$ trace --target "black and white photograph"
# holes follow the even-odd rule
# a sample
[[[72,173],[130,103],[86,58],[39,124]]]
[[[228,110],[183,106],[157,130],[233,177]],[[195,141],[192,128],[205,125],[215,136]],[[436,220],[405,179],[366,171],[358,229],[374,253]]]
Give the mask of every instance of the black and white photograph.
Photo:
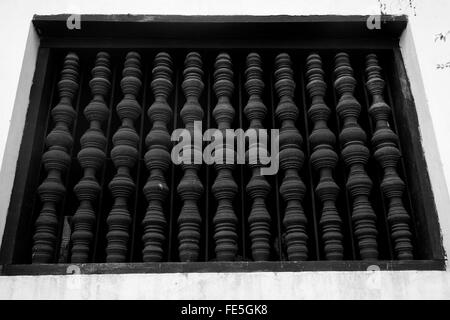
[[[284,307],[274,302],[300,300],[450,300],[450,133],[450,1],[446,0],[259,0],[116,0],[0,0],[0,106],[0,300],[159,300],[166,312],[164,319],[280,319]],[[301,309],[301,304],[289,303],[286,308]]]

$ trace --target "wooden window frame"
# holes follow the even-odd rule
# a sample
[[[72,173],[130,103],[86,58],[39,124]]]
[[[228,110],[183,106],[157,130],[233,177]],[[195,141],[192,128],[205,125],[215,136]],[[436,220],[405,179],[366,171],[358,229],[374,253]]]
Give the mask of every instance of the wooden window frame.
[[[28,110],[17,165],[0,255],[1,275],[67,274],[69,264],[30,265],[17,264],[18,253],[24,250],[22,238],[32,232],[33,225],[28,211],[30,205],[22,201],[24,195],[35,190],[39,182],[39,175],[35,174],[42,152],[43,140],[47,129],[44,125],[51,95],[46,93],[51,86],[54,67],[50,62],[54,49],[80,50],[98,48],[104,49],[153,48],[244,48],[337,49],[341,50],[364,49],[391,49],[394,58],[392,62],[394,99],[398,108],[393,108],[397,118],[405,120],[398,124],[398,133],[403,145],[404,157],[413,161],[405,161],[407,171],[416,173],[417,178],[409,182],[411,195],[421,195],[412,197],[416,211],[417,240],[423,249],[419,254],[424,259],[411,261],[316,261],[294,262],[285,261],[257,262],[202,262],[188,263],[172,262],[150,263],[92,263],[80,265],[81,272],[86,274],[99,273],[219,272],[294,271],[361,271],[375,264],[382,270],[445,270],[445,262],[437,212],[432,191],[426,163],[420,137],[417,114],[399,47],[399,38],[407,24],[407,16],[381,16],[381,28],[370,30],[366,24],[368,16],[158,16],[136,15],[81,15],[81,30],[70,30],[65,26],[69,15],[53,15],[49,16],[34,16],[33,23],[40,38],[40,43]]]

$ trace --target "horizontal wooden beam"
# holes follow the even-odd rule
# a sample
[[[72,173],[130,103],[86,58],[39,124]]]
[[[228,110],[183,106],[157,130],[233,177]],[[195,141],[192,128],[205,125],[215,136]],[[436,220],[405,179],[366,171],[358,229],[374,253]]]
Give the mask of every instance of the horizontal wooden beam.
[[[154,263],[100,263],[78,264],[44,264],[22,265],[3,265],[2,275],[62,275],[70,273],[74,270],[78,270],[82,274],[116,274],[139,273],[171,273],[238,272],[291,272],[314,271],[361,271],[374,270],[387,271],[410,270],[445,270],[445,260],[417,260],[413,261],[315,261],[293,262],[190,262],[186,263],[176,262]]]
[[[328,38],[306,39],[295,39],[288,41],[281,39],[268,39],[265,41],[254,39],[228,39],[224,40],[214,39],[210,41],[206,41],[203,39],[158,39],[138,38],[134,39],[130,38],[67,38],[42,38],[40,47],[44,48],[101,49],[158,49],[162,48],[167,49],[224,49],[228,48],[239,49],[275,49],[279,50],[284,49],[302,49],[311,50],[328,49],[337,50],[366,49],[391,49],[398,46],[398,41],[390,38],[384,39],[359,38],[351,39]]]
[[[359,15],[349,16],[326,15],[322,16],[283,16],[195,16],[151,15],[80,15],[80,29],[68,29],[67,22],[71,16],[67,14],[61,15],[34,15],[33,23],[38,33],[42,39],[51,38],[80,38],[101,37],[115,39],[120,38],[135,39],[139,38],[191,40],[249,39],[262,40],[266,41],[270,39],[301,39],[330,38],[341,39],[345,38],[398,39],[407,24],[407,16],[379,15],[379,28],[368,28],[367,21],[372,16],[363,16]]]

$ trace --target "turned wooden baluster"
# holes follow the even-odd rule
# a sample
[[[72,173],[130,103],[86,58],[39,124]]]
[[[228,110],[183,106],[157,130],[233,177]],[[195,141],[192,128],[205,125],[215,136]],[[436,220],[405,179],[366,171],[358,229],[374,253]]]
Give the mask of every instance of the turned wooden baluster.
[[[204,189],[202,184],[198,176],[198,171],[201,165],[194,163],[193,158],[191,163],[183,163],[182,167],[184,174],[177,188],[177,191],[183,201],[183,205],[178,219],[179,235],[178,233],[179,245],[179,257],[182,262],[196,261],[198,259],[200,247],[199,248],[201,218],[197,202],[203,193]],[[194,135],[194,121],[201,121],[203,117],[203,111],[198,100],[203,90],[204,86],[202,79],[203,72],[201,56],[196,52],[192,52],[187,55],[185,60],[184,79],[182,86],[186,99],[186,101],[180,113],[182,119],[186,129],[191,133],[191,152],[192,158],[197,157],[202,158],[202,150],[197,148],[193,143]]]
[[[80,139],[81,149],[78,155],[79,162],[84,171],[83,177],[73,189],[79,201],[79,206],[72,219],[73,226],[72,241],[71,262],[80,263],[88,262],[91,244],[94,236],[94,226],[96,219],[96,215],[94,210],[94,206],[101,189],[96,177],[96,173],[102,166],[106,157],[106,146],[107,140],[102,130],[102,123],[109,117],[109,110],[105,101],[105,97],[108,93],[111,86],[110,77],[111,75],[109,54],[105,52],[99,52],[97,55],[95,65],[92,71],[92,78],[89,83],[93,97],[91,101],[86,107],[84,111],[84,115],[89,122],[90,126]]]
[[[142,85],[141,80],[142,75],[141,68],[141,59],[139,54],[135,52],[129,52],[126,57],[122,74],[121,86],[124,96],[117,106],[116,110],[119,117],[122,122],[120,127],[114,135],[112,139],[114,147],[111,151],[111,157],[117,172],[109,185],[114,201],[112,209],[107,219],[108,231],[106,236],[107,240],[106,257],[107,262],[125,262],[128,250],[129,226],[131,222],[131,218],[128,207],[128,200],[135,188],[135,184],[132,179],[130,171],[134,166],[138,159],[138,150],[139,136],[134,128],[134,124],[141,114],[141,107],[136,99]]]
[[[165,175],[171,163],[170,151],[172,146],[171,139],[167,127],[172,118],[172,111],[167,101],[167,99],[172,90],[173,86],[171,81],[172,75],[172,60],[169,54],[162,52],[156,55],[152,72],[153,78],[151,85],[155,100],[148,110],[147,114],[152,124],[152,127],[146,138],[145,142],[148,150],[145,155],[145,162],[150,174],[146,184],[143,190],[148,202],[147,212],[142,223],[144,230],[143,240],[144,244],[143,255],[144,262],[158,262],[162,260],[163,256],[163,244],[166,239],[165,234],[167,223],[163,208],[169,189],[165,179]]]
[[[382,192],[389,200],[389,206],[387,219],[390,227],[391,236],[394,241],[394,246],[396,258],[402,260],[413,259],[413,248],[411,240],[412,236],[410,228],[410,217],[403,204],[402,198],[405,187],[405,184],[399,176],[396,169],[398,161],[401,155],[398,145],[398,137],[391,129],[389,125],[389,119],[391,112],[390,106],[384,101],[383,92],[385,83],[381,75],[381,67],[379,66],[376,54],[369,54],[366,58],[366,68],[367,80],[366,85],[372,97],[372,104],[368,110],[375,126],[375,131],[372,137],[371,142],[375,149],[374,156],[384,171],[384,175],[381,185]]]
[[[217,260],[222,261],[234,261],[238,248],[237,242],[238,238],[237,231],[237,225],[238,221],[233,208],[233,199],[238,191],[238,187],[233,177],[234,161],[235,156],[234,145],[227,144],[225,140],[222,144],[216,148],[223,148],[224,164],[215,164],[215,168],[217,172],[217,177],[212,187],[212,191],[218,202],[217,210],[213,220],[215,231],[214,237],[216,244],[215,250]],[[218,129],[222,131],[223,137],[226,140],[226,129],[230,129],[235,115],[235,110],[231,104],[230,99],[234,89],[233,80],[232,62],[230,57],[227,53],[222,53],[217,56],[215,64],[214,81],[214,88],[218,101],[213,111],[213,116],[218,126]]]
[[[58,86],[60,101],[51,111],[51,115],[55,125],[51,132],[46,136],[46,145],[48,149],[43,155],[42,159],[47,175],[46,179],[42,182],[37,191],[40,197],[42,204],[42,208],[35,223],[35,232],[33,237],[32,260],[33,263],[50,263],[54,258],[57,234],[58,220],[56,209],[64,197],[66,189],[62,181],[62,176],[67,170],[71,161],[71,156],[70,154],[73,143],[72,135],[70,130],[76,117],[76,112],[72,106],[73,100],[79,86],[79,57],[74,53],[68,53],[64,60],[61,76]]]
[[[327,124],[331,111],[325,103],[324,98],[326,91],[326,84],[324,80],[324,74],[321,57],[317,54],[312,54],[307,57],[306,66],[306,74],[308,82],[306,87],[311,98],[311,106],[308,112],[308,116],[314,122],[314,127],[310,135],[309,140],[312,148],[311,163],[315,170],[319,172],[320,178],[315,190],[322,204],[322,211],[320,220],[321,234],[324,247],[325,256],[327,260],[343,260],[343,244],[342,221],[336,208],[335,203],[339,193],[339,188],[333,178],[333,171],[336,166],[338,160],[338,156],[334,150],[336,138],[332,131],[328,128]]]
[[[292,62],[289,55],[285,53],[280,53],[275,59],[275,86],[279,99],[278,105],[275,111],[276,118],[281,124],[279,140],[280,150],[279,156],[280,166],[284,172],[284,176],[280,188],[280,193],[283,198],[286,205],[283,221],[287,249],[288,259],[292,261],[299,261],[306,260],[308,254],[307,243],[308,237],[306,231],[307,220],[303,210],[302,203],[305,192],[305,186],[299,174],[304,162],[304,154],[301,149],[303,139],[300,133],[296,128],[295,123],[299,115],[299,111],[293,100],[295,85],[293,78]]]
[[[374,260],[378,259],[376,216],[370,203],[368,198],[372,187],[372,182],[364,169],[369,157],[369,150],[365,145],[366,139],[366,135],[362,128],[358,125],[358,118],[362,107],[353,95],[356,83],[350,63],[349,56],[345,53],[338,53],[335,57],[335,78],[334,86],[340,97],[337,107],[337,111],[343,123],[341,132],[339,136],[342,150],[341,153],[344,161],[349,170],[346,186],[353,201],[352,219],[354,230],[358,243],[360,257],[364,260]]]
[[[268,260],[270,256],[270,240],[271,234],[270,230],[271,218],[265,204],[265,199],[268,195],[271,188],[264,176],[260,174],[261,165],[259,160],[254,164],[248,164],[252,171],[252,176],[246,187],[246,191],[253,201],[251,211],[248,220],[250,228],[250,235],[252,252],[252,256],[255,261],[261,261]],[[264,129],[262,122],[267,114],[267,109],[261,98],[264,87],[264,83],[262,79],[263,73],[261,59],[257,53],[251,53],[247,56],[246,63],[246,78],[245,87],[249,96],[249,100],[244,110],[245,115],[250,122],[249,129]],[[249,149],[247,152],[247,160],[251,151],[255,154],[265,153],[266,146],[257,143],[249,144]]]

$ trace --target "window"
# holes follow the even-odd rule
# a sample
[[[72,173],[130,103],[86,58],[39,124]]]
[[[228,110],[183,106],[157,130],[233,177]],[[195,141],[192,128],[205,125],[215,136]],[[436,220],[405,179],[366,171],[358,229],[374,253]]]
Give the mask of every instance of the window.
[[[1,252],[4,274],[32,274],[65,273],[68,264],[80,264],[85,273],[119,272],[363,270],[374,264],[384,269],[443,269],[444,265],[436,212],[420,140],[416,113],[398,46],[398,37],[407,23],[404,17],[384,17],[381,30],[367,30],[365,17],[205,17],[81,16],[81,30],[67,30],[67,16],[36,16],[33,21],[41,39],[33,85]],[[269,134],[266,149],[273,155],[273,141],[279,141],[279,171],[272,175],[261,175],[258,164],[215,165],[211,164],[175,165],[169,156],[175,142],[168,141],[176,129],[188,128],[192,132],[195,120],[201,121],[201,135],[207,129],[280,129],[278,140]],[[205,154],[209,141],[204,141],[191,150]],[[226,145],[225,151],[238,155],[238,138],[235,146]],[[261,146],[250,141],[244,150]]]

